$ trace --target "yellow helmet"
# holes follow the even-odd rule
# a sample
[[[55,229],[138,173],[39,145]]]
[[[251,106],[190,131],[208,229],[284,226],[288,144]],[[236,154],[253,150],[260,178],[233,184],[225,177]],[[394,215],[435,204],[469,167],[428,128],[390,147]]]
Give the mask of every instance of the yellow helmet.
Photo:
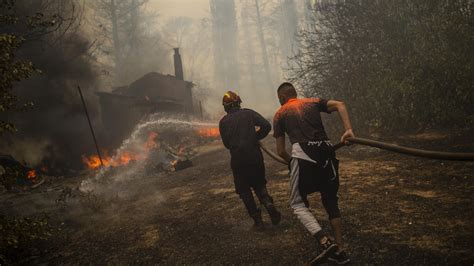
[[[232,91],[229,91],[225,93],[223,97],[222,104],[225,106],[229,106],[236,103],[237,104],[238,104],[242,103],[240,96],[236,93]]]

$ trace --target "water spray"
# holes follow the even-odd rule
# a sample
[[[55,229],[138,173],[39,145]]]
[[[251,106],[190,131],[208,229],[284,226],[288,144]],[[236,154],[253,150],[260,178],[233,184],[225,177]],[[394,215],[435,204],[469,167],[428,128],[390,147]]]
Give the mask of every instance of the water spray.
[[[151,159],[157,164],[174,166],[172,162],[178,163],[179,158],[173,154],[174,151],[171,146],[164,142],[154,143],[152,148],[155,149],[155,145],[162,148],[157,149],[158,153],[152,152],[148,142],[150,135],[154,133],[155,138],[170,129],[177,132],[189,130],[215,128],[219,124],[199,121],[192,121],[183,119],[166,117],[161,113],[157,113],[150,116],[144,121],[137,125],[129,137],[123,141],[119,148],[114,152],[112,157],[108,157],[104,158],[104,167],[97,168],[95,175],[89,179],[82,182],[80,190],[85,191],[93,191],[97,189],[104,189],[101,183],[110,181],[120,183],[124,181],[132,180],[146,176],[140,172],[146,171],[147,161]],[[121,164],[123,157],[130,157],[135,162],[129,165],[127,160],[126,164]],[[122,166],[128,164],[127,168],[119,171],[115,170],[117,166]]]

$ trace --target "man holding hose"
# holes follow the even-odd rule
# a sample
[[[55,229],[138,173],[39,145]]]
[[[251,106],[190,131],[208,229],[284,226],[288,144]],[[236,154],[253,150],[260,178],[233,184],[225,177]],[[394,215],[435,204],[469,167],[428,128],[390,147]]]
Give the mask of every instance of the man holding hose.
[[[311,263],[318,264],[323,263],[329,259],[339,264],[345,264],[350,261],[344,250],[341,223],[341,217],[338,205],[338,190],[339,186],[338,161],[335,156],[335,151],[326,134],[321,118],[320,112],[330,113],[335,111],[339,113],[346,132],[341,137],[341,142],[346,142],[347,138],[354,137],[345,103],[339,101],[316,98],[306,98],[298,99],[296,90],[291,83],[285,82],[279,86],[277,92],[281,107],[275,115],[273,123],[278,155],[289,163],[291,192],[290,199],[290,205],[294,213],[315,239],[321,250],[320,254]],[[319,223],[309,209],[307,198],[308,194],[319,191],[323,205],[329,217],[330,223],[334,233],[336,243],[332,242],[323,231]],[[291,155],[285,151],[285,133],[287,134],[292,145]]]
[[[227,114],[220,120],[219,127],[221,138],[226,148],[230,150],[231,158],[231,166],[234,178],[235,190],[243,202],[250,216],[254,221],[254,227],[260,230],[264,228],[262,218],[261,211],[257,206],[253,196],[252,189],[259,200],[265,207],[269,215],[273,225],[279,224],[281,218],[281,214],[276,208],[271,197],[268,192],[266,187],[265,168],[263,157],[258,141],[266,137],[271,129],[271,124],[256,112],[250,109],[241,108],[241,99],[235,92],[229,91],[224,94],[222,104]]]

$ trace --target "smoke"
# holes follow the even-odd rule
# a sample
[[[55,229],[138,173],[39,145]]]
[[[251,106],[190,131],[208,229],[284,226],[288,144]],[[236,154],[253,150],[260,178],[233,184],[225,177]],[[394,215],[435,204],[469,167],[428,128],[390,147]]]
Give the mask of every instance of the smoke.
[[[47,154],[47,151],[50,144],[47,140],[42,140],[40,139],[36,140],[32,140],[26,139],[23,141],[11,142],[7,144],[3,147],[9,154],[15,158],[20,158],[26,163],[33,165],[39,165],[43,159],[45,154]]]
[[[119,198],[121,199],[133,197],[144,191],[141,184],[147,181],[151,176],[155,176],[159,172],[163,177],[168,171],[173,171],[172,162],[177,160],[175,147],[185,148],[191,151],[199,138],[196,134],[196,129],[207,128],[215,128],[218,124],[195,121],[190,121],[181,117],[170,118],[168,114],[157,113],[152,115],[136,126],[129,138],[123,141],[122,145],[115,151],[110,163],[105,167],[100,168],[94,176],[83,181],[80,187],[80,191],[87,193],[93,193],[105,198]],[[124,157],[133,159],[134,160],[121,165],[120,164]],[[113,165],[115,161],[120,165]],[[133,181],[133,186],[128,185]]]
[[[218,117],[224,113],[220,102],[224,93],[229,90],[237,92],[243,100],[243,107],[254,109],[267,117],[272,117],[279,106],[276,91],[277,86],[285,80],[285,70],[288,66],[288,58],[300,48],[296,36],[304,21],[304,15],[307,8],[303,1],[287,0],[282,1],[258,0],[210,0],[202,1],[201,8],[210,15],[200,20],[196,19],[189,25],[176,23],[190,18],[172,18],[167,21],[163,30],[163,36],[166,41],[180,40],[172,44],[179,46],[181,51],[186,78],[198,85],[193,93],[198,100],[202,101],[205,111],[212,117]],[[209,88],[205,94],[198,92],[203,88]],[[192,15],[183,11],[182,15]]]
[[[97,119],[99,112],[98,104],[94,92],[96,88],[98,77],[94,64],[94,59],[89,56],[89,50],[92,45],[91,41],[87,40],[76,24],[80,18],[80,12],[74,2],[63,2],[54,3],[43,1],[17,1],[16,12],[23,17],[43,11],[46,16],[50,15],[49,10],[57,6],[63,19],[60,27],[49,33],[43,33],[39,36],[28,38],[28,32],[24,32],[24,25],[18,24],[13,26],[12,31],[18,31],[20,35],[26,36],[26,42],[19,52],[20,59],[31,61],[42,73],[18,84],[15,88],[15,92],[23,103],[31,101],[35,104],[31,109],[19,113],[9,114],[9,120],[13,121],[19,132],[3,136],[0,145],[1,153],[13,154],[17,160],[23,160],[31,166],[47,163],[47,166],[60,166],[75,169],[80,168],[80,155],[91,151],[92,140],[76,86],[81,86],[94,125],[99,125]]]
[[[3,136],[0,145],[0,153],[11,154],[20,161],[24,160],[31,166],[45,165],[49,168],[78,169],[83,168],[82,155],[95,153],[94,145],[76,86],[81,86],[99,143],[104,144],[98,99],[95,94],[104,82],[111,84],[115,77],[104,78],[103,73],[114,73],[108,65],[113,61],[113,50],[106,30],[97,31],[91,21],[100,9],[84,12],[82,1],[49,1],[45,0],[31,1],[21,0],[17,2],[17,13],[24,17],[41,11],[47,15],[60,13],[63,25],[53,32],[32,38],[25,34],[27,42],[20,50],[21,58],[33,62],[43,73],[17,84],[16,93],[23,102],[34,101],[34,107],[27,111],[8,115],[18,128],[18,132]],[[246,0],[229,4],[219,0],[221,7],[209,13],[209,17],[193,20],[190,26],[183,27],[170,23],[155,22],[144,9],[137,10],[138,14],[134,37],[122,40],[123,47],[134,47],[125,61],[122,78],[129,82],[151,71],[165,70],[172,74],[171,48],[180,46],[184,67],[184,78],[197,84],[193,91],[196,107],[200,100],[206,117],[218,118],[224,114],[220,101],[225,90],[233,90],[241,95],[244,107],[254,109],[270,118],[279,107],[274,86],[284,80],[282,73],[283,47],[288,51],[288,45],[279,44],[282,38],[292,38],[291,34],[282,35],[281,23],[275,13],[282,12],[278,1],[260,1],[268,3],[260,6],[261,25],[256,22],[257,15],[255,1]],[[216,50],[227,47],[235,50],[229,54],[236,54],[230,58],[219,56]],[[265,69],[262,42],[265,42],[270,69]],[[226,24],[226,18],[233,21],[232,32],[223,33],[227,29],[218,27]],[[16,25],[14,30],[25,32],[25,25]],[[301,7],[294,14],[301,20]],[[291,32],[297,25],[293,25],[284,32]],[[208,10],[210,2],[202,1]],[[221,32],[221,40],[213,37]],[[258,30],[259,26],[263,28],[263,37]],[[233,15],[222,17],[219,12]],[[96,23],[108,29],[108,24]],[[272,81],[267,80],[269,71]],[[122,32],[122,36],[133,36]],[[106,22],[102,16],[100,22]],[[126,26],[122,31],[130,30]],[[94,6],[89,1],[87,6]],[[123,16],[124,21],[129,17]]]

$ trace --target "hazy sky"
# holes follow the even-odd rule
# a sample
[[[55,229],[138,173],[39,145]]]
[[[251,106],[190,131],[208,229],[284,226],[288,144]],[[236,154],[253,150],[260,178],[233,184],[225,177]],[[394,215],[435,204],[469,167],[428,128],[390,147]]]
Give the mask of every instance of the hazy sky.
[[[159,14],[160,19],[166,19],[171,17],[182,16],[196,18],[202,18],[209,15],[209,0],[151,0],[147,3],[147,7],[152,9]]]

